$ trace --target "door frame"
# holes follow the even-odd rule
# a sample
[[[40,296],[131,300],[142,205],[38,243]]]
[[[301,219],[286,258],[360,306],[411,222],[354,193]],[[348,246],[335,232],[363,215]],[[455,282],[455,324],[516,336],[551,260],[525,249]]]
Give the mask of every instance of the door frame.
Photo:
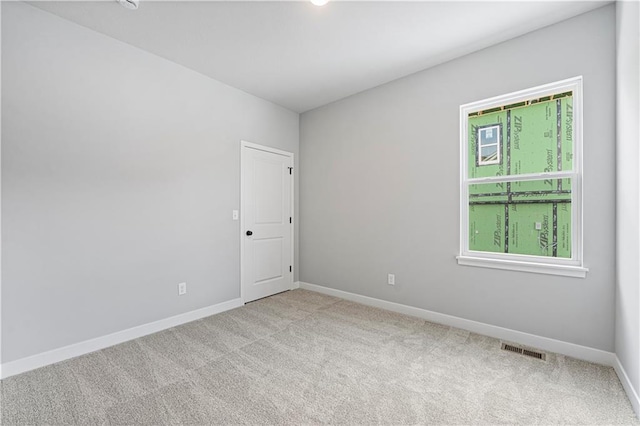
[[[245,218],[244,177],[244,166],[247,149],[257,150],[285,156],[291,158],[292,170],[295,164],[295,160],[294,153],[242,140],[240,142],[240,228],[239,232],[240,244],[240,297],[243,304],[245,304],[245,293],[243,284],[244,272],[244,268],[246,261],[244,253],[245,245],[244,233],[246,228],[244,222]],[[290,290],[294,288],[295,261],[295,197],[294,199],[295,191],[294,182],[295,180],[292,175],[290,190],[291,191],[290,200],[290,216],[292,217],[291,232],[291,255],[290,264],[292,266]]]

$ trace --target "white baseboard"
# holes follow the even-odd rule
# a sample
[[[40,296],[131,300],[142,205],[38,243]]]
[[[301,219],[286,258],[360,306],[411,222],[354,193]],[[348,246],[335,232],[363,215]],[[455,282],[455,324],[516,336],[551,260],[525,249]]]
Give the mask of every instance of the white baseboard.
[[[613,366],[620,380],[627,395],[638,418],[640,418],[640,397],[638,393],[634,388],[625,370],[620,362],[619,358],[616,355],[615,357]]]
[[[128,341],[206,317],[242,306],[242,300],[239,298],[214,305],[188,312],[164,319],[131,328],[100,337],[88,340],[3,364],[0,367],[0,379],[2,379],[38,368],[66,360]]]
[[[300,288],[310,290],[367,305],[424,319],[428,321],[458,328],[499,339],[532,347],[608,366],[613,366],[616,357],[614,353],[540,336],[488,324],[397,303],[369,297],[304,282],[300,282]]]
[[[295,281],[293,284],[292,290],[295,289],[301,288],[300,287],[300,281]]]

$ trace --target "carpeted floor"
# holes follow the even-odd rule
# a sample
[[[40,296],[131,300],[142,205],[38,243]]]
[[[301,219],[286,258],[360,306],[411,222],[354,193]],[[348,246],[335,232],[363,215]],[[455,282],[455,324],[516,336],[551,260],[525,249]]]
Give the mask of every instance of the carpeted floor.
[[[1,396],[2,424],[149,424],[367,424],[639,424],[613,369],[551,353],[545,362],[502,351],[499,340],[303,290],[293,290],[207,318],[71,360],[3,380]]]

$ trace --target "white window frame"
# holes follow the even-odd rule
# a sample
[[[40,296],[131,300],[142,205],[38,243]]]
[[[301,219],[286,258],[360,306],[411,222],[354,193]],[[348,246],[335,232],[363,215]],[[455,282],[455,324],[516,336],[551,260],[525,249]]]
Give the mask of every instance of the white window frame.
[[[582,165],[583,113],[582,76],[576,77],[491,98],[466,104],[460,106],[460,142],[461,146],[460,167],[461,184],[460,193],[460,252],[456,259],[460,265],[473,266],[584,278],[588,270],[583,263],[583,221],[582,188],[583,184]],[[468,173],[469,155],[477,155],[468,151],[468,122],[469,114],[511,104],[561,93],[572,91],[573,101],[573,170],[516,175],[476,178],[469,178]],[[545,179],[567,179],[571,179],[572,185],[571,201],[572,205],[572,255],[571,259],[541,256],[474,251],[469,249],[469,185],[483,183],[526,181]]]
[[[477,163],[479,166],[500,164],[501,160],[502,139],[501,126],[499,125],[487,125],[489,126],[484,126],[478,129],[478,146],[476,156],[477,154]],[[480,133],[490,129],[497,131],[497,143],[492,143],[482,144],[482,140],[480,137]],[[495,160],[482,161],[482,148],[490,146],[496,146],[497,155]]]

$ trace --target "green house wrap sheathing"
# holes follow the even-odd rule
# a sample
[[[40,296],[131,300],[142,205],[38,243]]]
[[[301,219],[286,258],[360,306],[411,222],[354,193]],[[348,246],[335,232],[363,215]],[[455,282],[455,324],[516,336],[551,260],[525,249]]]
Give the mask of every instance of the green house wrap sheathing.
[[[473,184],[469,186],[469,250],[571,258],[571,179],[547,179],[541,180]],[[469,149],[469,178],[474,178],[572,170],[573,152],[573,127],[572,96],[565,96],[558,99],[546,100],[525,105],[470,116],[468,121]],[[487,128],[498,129],[500,129],[499,160],[497,164],[481,164],[479,144],[480,131]]]

